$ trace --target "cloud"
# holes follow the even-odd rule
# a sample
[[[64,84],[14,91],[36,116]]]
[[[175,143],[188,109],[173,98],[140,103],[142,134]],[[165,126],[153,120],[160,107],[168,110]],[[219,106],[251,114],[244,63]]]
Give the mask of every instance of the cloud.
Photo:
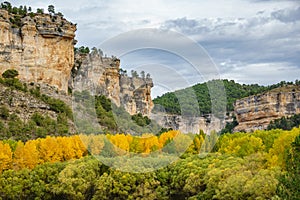
[[[266,85],[277,83],[283,80],[290,81],[294,81],[299,78],[300,68],[287,62],[257,63],[250,64],[239,62],[233,62],[229,60],[220,64],[223,71],[221,76],[224,78],[236,80],[238,82],[248,84],[256,83]]]
[[[296,9],[292,9],[280,10],[273,12],[269,15],[263,12],[259,13],[251,18],[225,19],[202,19],[198,20],[194,19],[181,18],[167,21],[160,27],[163,29],[169,29],[181,32],[195,39],[206,48],[213,58],[220,59],[234,59],[246,62],[269,62],[272,60],[280,62],[289,60],[294,63],[299,63],[300,47],[300,21],[297,17],[296,12],[300,7]]]
[[[300,7],[298,7],[298,8],[290,10],[282,10],[282,9],[271,13],[271,16],[283,22],[292,22],[299,21],[300,19]]]
[[[299,0],[280,0],[276,1],[266,0],[228,0],[224,1],[218,0],[207,1],[191,0],[187,1],[157,0],[148,1],[132,0],[128,1],[118,0],[105,1],[101,0],[79,0],[75,1],[71,0],[60,1],[54,0],[37,1],[33,0],[14,0],[15,5],[27,4],[34,8],[41,7],[46,9],[49,4],[55,5],[56,11],[62,12],[66,18],[77,24],[77,34],[78,45],[98,46],[102,42],[119,34],[136,29],[153,28],[158,28],[162,30],[174,30],[191,38],[203,46],[219,67],[222,76],[244,82],[259,81],[258,76],[265,83],[288,79],[299,74],[300,62],[300,9]],[[126,66],[143,66],[141,60],[170,67],[174,70],[180,72],[190,84],[203,81],[195,76],[192,69],[170,56],[155,55],[151,52],[147,52],[148,59],[139,54],[135,54],[141,58],[129,59],[123,58],[122,63]],[[130,47],[132,43],[139,43],[138,37],[137,39],[121,43],[118,45]],[[182,45],[182,51],[189,52],[191,57],[196,58],[187,46]],[[154,72],[159,79],[163,74]],[[252,73],[262,71],[262,76]],[[160,43],[164,44],[163,38]],[[147,71],[153,70],[149,67]]]

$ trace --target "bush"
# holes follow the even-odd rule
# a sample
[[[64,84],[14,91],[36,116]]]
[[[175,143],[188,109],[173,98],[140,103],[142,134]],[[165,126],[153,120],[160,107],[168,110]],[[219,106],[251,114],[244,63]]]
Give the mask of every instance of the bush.
[[[297,114],[290,117],[283,117],[279,119],[277,119],[273,121],[269,124],[267,129],[269,130],[273,129],[277,129],[290,130],[295,127],[298,127],[300,124],[300,114]]]
[[[148,125],[152,122],[151,121],[147,116],[144,116],[140,113],[137,114],[132,116],[132,120],[136,122],[138,125],[143,127]]]
[[[14,78],[19,75],[18,71],[14,69],[8,69],[10,70],[6,70],[3,74],[2,72],[2,77],[5,78]]]
[[[52,98],[48,96],[44,95],[42,95],[41,98],[41,100],[48,104],[50,107],[50,109],[58,113],[65,113],[68,118],[71,119],[73,118],[72,110],[71,109],[66,103],[61,100]]]
[[[0,109],[0,118],[5,119],[5,120],[9,118],[9,111],[7,107],[5,106],[1,106]]]
[[[26,84],[22,84],[17,78],[11,78],[1,79],[0,77],[0,83],[12,89],[14,89],[26,92],[27,91],[27,87]]]

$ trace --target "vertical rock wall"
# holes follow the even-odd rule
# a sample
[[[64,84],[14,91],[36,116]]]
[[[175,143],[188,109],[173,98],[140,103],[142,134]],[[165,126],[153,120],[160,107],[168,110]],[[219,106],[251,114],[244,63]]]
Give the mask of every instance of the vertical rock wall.
[[[39,14],[32,16],[27,15],[21,18],[21,26],[18,26],[10,21],[17,16],[10,14],[5,10],[0,9],[0,73],[2,73],[8,69],[15,69],[19,71],[19,79],[28,82],[37,82],[46,84],[57,87],[57,89],[66,92],[68,88],[68,81],[71,70],[74,64],[74,49],[76,25],[69,22],[59,15]]]
[[[248,131],[260,129],[266,129],[269,124],[272,120],[280,118],[284,116],[289,116],[300,113],[300,88],[293,86],[285,86],[287,87],[277,89],[269,92],[244,98],[236,101],[234,107],[235,105],[235,112],[236,118],[239,124],[235,129],[235,131]]]
[[[149,116],[153,107],[153,103],[151,97],[151,88],[154,86],[151,78],[128,77],[127,75],[119,73],[120,69],[120,60],[114,57],[110,58],[101,56],[97,49],[95,49],[89,54],[75,54],[75,67],[73,75],[73,79],[69,82],[70,87],[80,91],[85,90],[89,90],[91,93],[104,95],[110,99],[118,106],[122,105],[128,113],[133,114],[141,113]]]

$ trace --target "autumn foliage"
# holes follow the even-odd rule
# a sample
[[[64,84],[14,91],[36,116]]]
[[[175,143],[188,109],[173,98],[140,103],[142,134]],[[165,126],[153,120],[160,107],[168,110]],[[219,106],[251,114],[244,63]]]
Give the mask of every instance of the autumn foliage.
[[[43,139],[32,140],[25,143],[18,141],[0,141],[0,198],[7,199],[143,199],[277,199],[281,197],[293,197],[298,200],[297,185],[291,187],[294,181],[298,181],[298,165],[299,142],[294,139],[300,136],[300,128],[295,128],[289,131],[277,129],[266,131],[259,130],[251,133],[243,133],[225,134],[220,137],[214,132],[206,136],[202,131],[198,134],[183,134],[178,131],[170,131],[157,136],[150,134],[145,134],[139,137],[126,134],[88,135],[80,135],[69,137],[47,137]],[[123,169],[134,169],[138,168],[153,169],[146,173],[136,173],[124,172],[105,166],[104,160],[112,162]],[[171,163],[169,159],[177,156],[177,161]],[[150,155],[157,152],[162,153],[157,156]],[[140,162],[141,156],[145,158],[145,162]],[[161,166],[165,162],[169,163],[167,166]],[[105,159],[98,160],[98,156]]]
[[[13,169],[17,170],[25,168],[32,169],[37,165],[49,162],[52,163],[57,162],[61,162],[73,159],[77,159],[87,155],[101,155],[105,149],[114,155],[124,155],[130,153],[148,154],[155,151],[163,151],[163,147],[173,141],[175,145],[173,144],[174,152],[182,151],[180,143],[185,142],[188,146],[192,141],[192,136],[186,136],[177,131],[171,131],[163,133],[159,137],[152,134],[144,134],[139,137],[126,134],[104,135],[79,135],[68,137],[47,137],[42,139],[30,140],[25,143],[21,141],[16,142],[11,140],[4,141],[0,141],[0,172],[7,169]],[[193,149],[199,149],[201,144],[196,142],[199,146]],[[175,138],[180,137],[180,142]],[[112,147],[107,150],[108,146]]]
[[[128,134],[86,135],[79,135],[68,137],[47,137],[42,139],[30,140],[25,143],[21,141],[11,141],[13,140],[0,141],[0,172],[9,169],[19,170],[25,168],[32,169],[36,166],[45,163],[63,162],[74,159],[78,159],[87,155],[91,155],[109,157],[136,154],[140,154],[146,156],[154,152],[173,154],[177,156],[192,154],[199,154],[212,151],[235,156],[243,158],[250,155],[263,152],[267,166],[285,168],[285,155],[286,149],[289,149],[291,143],[300,132],[300,128],[295,128],[289,131],[278,130],[278,129],[266,131],[256,131],[252,133],[247,133],[224,134],[218,140],[218,136],[212,132],[211,135],[199,134],[183,134],[174,130],[163,133],[159,136],[151,134],[144,134],[141,136],[133,136]]]

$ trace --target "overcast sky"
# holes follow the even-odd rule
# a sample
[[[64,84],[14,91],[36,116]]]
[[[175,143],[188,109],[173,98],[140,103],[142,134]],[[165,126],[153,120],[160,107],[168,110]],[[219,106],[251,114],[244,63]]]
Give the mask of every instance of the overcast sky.
[[[132,31],[129,39],[121,40],[122,48],[135,42],[133,38],[137,29],[154,28],[159,30],[174,31],[187,37],[203,47],[201,56],[196,55],[195,51],[187,45],[182,45],[183,51],[188,52],[190,56],[194,58],[198,56],[202,63],[201,70],[206,68],[203,60],[205,56],[211,58],[212,62],[210,67],[215,64],[216,70],[221,78],[229,78],[241,83],[257,83],[266,85],[278,82],[282,80],[293,81],[300,78],[300,4],[298,0],[291,1],[275,0],[190,0],[183,1],[165,0],[75,0],[46,0],[38,2],[34,0],[10,1],[15,5],[26,5],[35,8],[39,7],[47,9],[48,5],[53,4],[57,12],[62,12],[67,19],[77,24],[76,38],[79,45],[102,47],[102,43],[116,36]],[[188,56],[179,55],[169,50],[168,41],[163,50],[147,48],[128,52],[122,55],[107,50],[108,55],[113,54],[121,57],[121,67],[128,70],[134,69],[148,71],[152,76],[157,86],[154,96],[166,91],[175,89],[206,80],[203,76],[203,71],[200,77],[194,70]],[[185,83],[174,86],[174,81],[179,81],[178,77],[183,78],[178,82]],[[136,43],[145,44],[137,39]],[[173,38],[174,43],[178,43],[175,38]],[[164,78],[170,82],[163,82]]]

